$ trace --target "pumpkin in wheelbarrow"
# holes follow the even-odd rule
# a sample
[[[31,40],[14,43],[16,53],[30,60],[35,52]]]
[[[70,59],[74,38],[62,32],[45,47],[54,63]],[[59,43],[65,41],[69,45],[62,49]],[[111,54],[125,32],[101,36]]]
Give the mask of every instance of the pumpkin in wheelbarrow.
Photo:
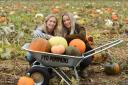
[[[29,49],[32,50],[36,51],[49,52],[50,50],[50,45],[48,41],[48,40],[41,38],[37,38],[33,40],[32,41],[29,46]]]
[[[65,38],[59,36],[55,36],[51,38],[50,37],[49,42],[51,46],[58,45],[62,45],[66,48],[68,45],[68,44]]]
[[[65,47],[62,45],[54,45],[53,47],[52,45],[51,51],[52,53],[59,54],[63,54],[65,51]]]
[[[23,76],[19,78],[21,79],[18,80],[18,84],[16,85],[35,85],[35,82],[34,81],[31,77]]]
[[[73,46],[79,49],[81,54],[85,52],[86,50],[86,46],[84,42],[85,41],[83,41],[80,39],[73,39],[69,44],[69,46]]]
[[[67,55],[76,56],[81,56],[81,54],[79,49],[73,46],[68,46],[65,51],[66,56]]]

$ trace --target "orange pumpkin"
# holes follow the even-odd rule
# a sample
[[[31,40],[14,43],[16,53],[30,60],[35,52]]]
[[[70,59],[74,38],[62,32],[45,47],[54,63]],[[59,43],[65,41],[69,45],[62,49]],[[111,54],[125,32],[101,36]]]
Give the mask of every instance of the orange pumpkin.
[[[128,16],[125,20],[125,23],[128,24]]]
[[[109,75],[119,74],[121,71],[121,66],[117,63],[111,62],[106,64],[105,64],[104,68],[104,72]]]
[[[36,51],[49,52],[50,50],[50,46],[49,42],[45,39],[41,38],[36,38],[38,39],[34,39],[30,44],[29,49],[32,50]]]
[[[73,46],[78,48],[80,51],[80,53],[84,53],[86,49],[86,45],[85,45],[84,41],[83,41],[80,39],[73,39],[69,44],[69,46]]]
[[[0,23],[6,22],[7,20],[8,19],[4,16],[0,16]]]
[[[60,9],[59,11],[59,8],[53,8],[52,11],[52,13],[56,14],[54,13],[59,13]]]
[[[62,45],[54,45],[53,47],[52,45],[51,51],[52,53],[59,54],[63,54],[65,51],[65,47]]]
[[[109,7],[110,8],[106,8],[105,11],[108,13],[112,13],[113,9]]]
[[[16,85],[35,85],[35,83],[33,79],[29,77],[23,76],[24,77],[20,77],[19,81],[18,79],[18,84]]]
[[[117,21],[115,20],[119,20],[117,19],[119,18],[117,14],[113,14],[112,16],[112,20]]]

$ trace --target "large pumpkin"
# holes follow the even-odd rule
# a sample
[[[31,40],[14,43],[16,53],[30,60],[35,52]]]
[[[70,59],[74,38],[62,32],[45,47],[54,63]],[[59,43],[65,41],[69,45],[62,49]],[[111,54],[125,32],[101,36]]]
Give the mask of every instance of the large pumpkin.
[[[69,46],[73,46],[79,49],[80,51],[80,53],[84,53],[86,49],[86,45],[85,45],[84,41],[83,41],[80,39],[73,39],[69,44]]]
[[[58,45],[62,45],[66,48],[68,45],[68,44],[65,38],[57,36],[51,38],[50,37],[49,42],[51,46]]]
[[[52,45],[51,51],[52,53],[59,54],[63,54],[65,51],[65,47],[62,45],[54,45],[53,47]]]
[[[32,41],[30,44],[29,49],[32,50],[36,51],[49,52],[50,50],[50,46],[49,42],[45,39],[41,38],[37,38],[33,40]]]
[[[24,77],[20,77],[20,79],[18,81],[18,85],[35,85],[35,83],[33,79],[29,77],[23,76]]]
[[[73,46],[68,46],[65,51],[65,54],[68,55],[77,56],[81,56],[80,50],[77,48]]]
[[[104,67],[104,69],[105,73],[110,75],[117,74],[121,72],[121,66],[117,63],[107,63]]]

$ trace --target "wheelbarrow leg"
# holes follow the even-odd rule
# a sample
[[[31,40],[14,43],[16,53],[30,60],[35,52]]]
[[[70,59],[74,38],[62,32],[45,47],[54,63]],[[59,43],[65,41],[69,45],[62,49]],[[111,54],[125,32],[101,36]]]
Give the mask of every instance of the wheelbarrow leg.
[[[79,85],[80,77],[79,79],[78,73],[76,67],[72,68],[74,69],[75,76],[77,80],[77,85]]]
[[[59,68],[52,68],[54,72],[56,72],[58,76],[62,78],[66,83],[67,85],[71,85],[71,81],[69,77]]]

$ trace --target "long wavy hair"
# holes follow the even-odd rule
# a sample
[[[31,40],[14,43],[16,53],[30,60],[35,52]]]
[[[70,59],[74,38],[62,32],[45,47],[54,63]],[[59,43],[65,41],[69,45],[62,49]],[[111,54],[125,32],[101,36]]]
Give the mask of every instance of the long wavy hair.
[[[63,16],[67,15],[70,19],[71,21],[71,30],[69,34],[74,34],[75,29],[75,25],[76,21],[75,18],[74,18],[72,13],[64,13],[63,15],[62,13],[61,20],[62,20],[61,23],[62,26],[61,27],[63,35],[64,36],[66,36],[68,32],[68,30],[64,25],[63,20]]]
[[[56,35],[58,24],[58,20],[56,16],[57,15],[51,14],[47,16],[44,21],[43,27],[43,31],[48,34],[47,27],[46,25],[48,20],[52,17],[55,17],[56,21],[56,24],[52,33],[52,35]]]

